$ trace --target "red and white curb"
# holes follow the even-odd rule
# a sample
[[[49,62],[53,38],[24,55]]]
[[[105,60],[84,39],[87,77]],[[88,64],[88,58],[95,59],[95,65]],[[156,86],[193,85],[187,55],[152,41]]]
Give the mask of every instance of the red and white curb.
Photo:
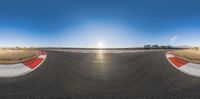
[[[33,71],[39,67],[45,60],[47,56],[45,52],[43,51],[39,51],[39,53],[40,55],[36,58],[26,61],[22,63],[14,64],[4,65],[0,65],[0,77],[15,77],[24,75]]]
[[[183,72],[191,76],[200,77],[200,64],[197,64],[191,63],[187,61],[181,59],[175,56],[170,52],[167,52],[166,55],[167,60],[171,63],[174,67],[182,72]]]

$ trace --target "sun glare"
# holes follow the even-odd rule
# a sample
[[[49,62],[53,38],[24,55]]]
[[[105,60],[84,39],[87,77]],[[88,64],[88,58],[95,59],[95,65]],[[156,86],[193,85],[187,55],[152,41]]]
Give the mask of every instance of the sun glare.
[[[104,43],[103,42],[99,42],[98,44],[98,48],[104,48]]]

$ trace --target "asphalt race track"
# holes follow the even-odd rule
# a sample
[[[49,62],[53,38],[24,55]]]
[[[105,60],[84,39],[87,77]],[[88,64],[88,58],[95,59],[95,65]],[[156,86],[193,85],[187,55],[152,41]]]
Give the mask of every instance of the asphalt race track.
[[[0,99],[127,99],[127,98],[131,99],[135,98],[148,99],[191,99],[199,99],[200,95],[200,78],[189,76],[179,71],[170,64],[167,60],[165,56],[165,51],[148,51],[144,52],[122,53],[85,53],[65,52],[47,51],[47,59],[39,68],[32,72],[26,75],[20,77],[10,78],[0,78]]]

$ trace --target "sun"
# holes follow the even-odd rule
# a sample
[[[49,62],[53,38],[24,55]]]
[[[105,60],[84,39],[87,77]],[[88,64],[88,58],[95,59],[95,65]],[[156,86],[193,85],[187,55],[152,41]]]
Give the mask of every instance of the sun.
[[[102,42],[98,42],[98,48],[104,48],[104,43]]]

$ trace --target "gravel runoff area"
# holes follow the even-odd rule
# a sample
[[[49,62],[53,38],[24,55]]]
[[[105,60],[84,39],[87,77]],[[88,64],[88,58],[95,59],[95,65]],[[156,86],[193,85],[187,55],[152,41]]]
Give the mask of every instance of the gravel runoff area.
[[[186,61],[193,63],[200,64],[200,49],[184,49],[186,50],[182,50],[172,51],[173,54],[178,57]]]
[[[5,48],[1,48],[0,51],[0,64],[14,64],[23,62],[29,60],[33,58],[35,58],[39,56],[39,54],[38,50],[30,49],[17,49]]]

